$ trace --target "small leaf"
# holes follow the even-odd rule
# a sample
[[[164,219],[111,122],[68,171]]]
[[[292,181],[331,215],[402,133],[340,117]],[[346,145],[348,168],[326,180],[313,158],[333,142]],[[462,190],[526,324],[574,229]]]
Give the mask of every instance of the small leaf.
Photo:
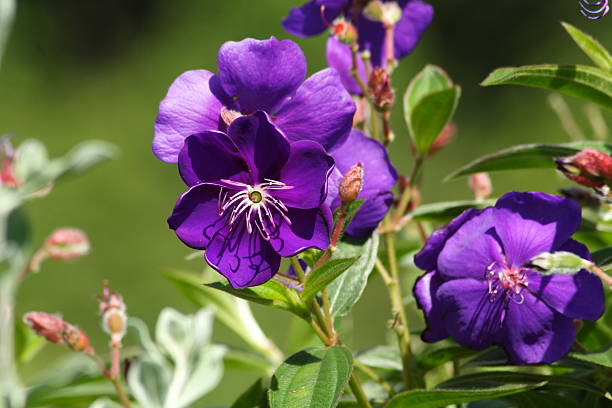
[[[348,313],[361,296],[365,288],[370,274],[373,268],[377,255],[379,243],[379,238],[378,234],[374,234],[365,242],[360,245],[348,239],[343,240],[337,245],[337,249],[332,258],[337,257],[349,258],[359,256],[356,262],[352,265],[341,275],[329,284],[328,289],[330,305],[330,311],[333,316],[344,316]]]
[[[389,346],[376,346],[376,347],[362,351],[356,354],[356,358],[364,364],[370,367],[379,369],[401,371],[402,369],[402,364],[401,357],[397,348]]]
[[[431,221],[441,223],[446,223],[459,215],[463,212],[471,208],[482,208],[488,206],[494,205],[496,200],[476,201],[453,201],[419,205],[416,209],[406,214],[412,218],[412,219],[420,221]]]
[[[562,25],[575,42],[590,59],[600,68],[607,71],[612,71],[612,58],[606,49],[594,38],[568,23],[562,22]]]
[[[476,351],[456,346],[451,346],[430,352],[420,357],[417,361],[417,368],[427,371],[453,360],[474,355]]]
[[[295,292],[291,290],[278,281],[271,280],[261,285],[248,288],[238,289],[233,288],[228,282],[217,282],[206,284],[205,286],[226,292],[243,299],[253,302],[291,312],[299,316],[307,316],[308,312],[303,303]]]
[[[15,177],[22,182],[27,182],[30,177],[34,174],[42,172],[49,163],[49,159],[47,150],[43,143],[34,139],[26,140],[20,144],[17,151],[18,153],[14,162],[14,167]]]
[[[592,258],[596,265],[601,266],[607,265],[611,263],[612,263],[612,246],[609,247],[603,248],[602,248],[591,253]]]
[[[262,377],[257,380],[247,390],[243,392],[231,406],[230,408],[263,408],[267,407],[267,398],[266,394],[267,388]]]
[[[473,161],[448,175],[444,180],[445,181],[461,176],[482,172],[488,172],[504,170],[518,170],[538,168],[555,168],[556,166],[553,159],[559,157],[570,156],[588,147],[596,148],[608,154],[612,154],[612,144],[608,143],[593,141],[581,141],[558,144],[527,144],[514,146],[482,157]]]
[[[307,301],[314,297],[318,292],[322,290],[335,279],[347,270],[351,266],[355,263],[358,257],[351,258],[343,258],[330,260],[314,270],[308,275],[301,294],[302,298]]]
[[[253,371],[263,374],[268,374],[270,369],[270,362],[257,354],[239,350],[229,350],[224,356],[224,365],[226,369]]]
[[[603,350],[598,352],[588,353],[570,353],[570,357],[583,361],[599,365],[610,368],[612,368],[612,342]]]
[[[501,85],[521,85],[548,89],[579,98],[599,105],[612,111],[612,75],[598,68],[580,65],[534,65],[530,66],[497,68],[481,84],[482,86]]]
[[[447,73],[439,67],[432,65],[426,65],[411,81],[404,95],[403,100],[404,115],[407,117],[421,99],[430,93],[451,88],[453,84]]]
[[[310,348],[299,352],[289,357],[276,371],[272,379],[268,396],[271,408],[299,408],[306,407],[329,408],[336,406],[352,372],[352,356],[350,350],[342,346],[336,346],[329,348]]]
[[[521,408],[581,408],[581,405],[573,399],[569,397],[560,395],[550,392],[543,392],[539,390],[533,390],[528,392],[507,396],[509,397],[502,397],[512,402],[514,407]]]
[[[22,322],[17,322],[15,329],[15,359],[18,364],[24,364],[30,361],[45,345],[45,339],[35,334],[27,325]]]
[[[347,206],[344,210],[345,212],[345,218],[344,225],[342,231],[342,235],[350,224],[352,220],[359,210],[365,201],[364,199],[355,200],[349,204]],[[334,214],[334,225],[337,221],[338,217],[338,209]]]

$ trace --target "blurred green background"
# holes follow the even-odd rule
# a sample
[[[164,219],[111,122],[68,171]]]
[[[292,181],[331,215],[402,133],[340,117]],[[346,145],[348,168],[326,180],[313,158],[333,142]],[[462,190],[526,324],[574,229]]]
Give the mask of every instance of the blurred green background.
[[[27,279],[19,294],[17,314],[32,310],[62,313],[67,320],[85,328],[98,350],[105,351],[107,339],[101,331],[95,295],[101,291],[102,279],[109,279],[112,288],[124,294],[130,315],[139,316],[152,325],[161,308],[169,305],[183,311],[195,310],[161,274],[166,267],[201,270],[202,260],[185,261],[191,251],[180,243],[165,221],[184,186],[174,166],[157,161],[150,149],[158,103],[173,80],[185,70],[203,68],[216,72],[216,53],[223,41],[270,37],[291,38],[280,26],[280,20],[303,0],[240,0],[126,1],[33,0],[19,2],[16,21],[0,71],[0,133],[15,133],[17,143],[27,138],[40,138],[57,157],[82,140],[94,138],[110,141],[121,147],[121,156],[86,175],[57,186],[49,197],[27,204],[37,246],[55,227],[72,226],[86,230],[94,246],[91,255],[74,263],[47,262],[40,273]],[[516,87],[482,88],[477,85],[494,67],[538,63],[589,63],[558,23],[565,20],[597,37],[611,48],[612,16],[591,22],[579,15],[577,1],[536,2],[532,0],[456,2],[433,0],[435,19],[414,53],[402,61],[393,78],[399,100],[410,78],[428,62],[443,67],[464,90],[455,118],[459,131],[454,141],[426,165],[422,202],[472,198],[465,179],[442,184],[441,179],[452,170],[481,155],[519,143],[569,140],[548,104],[546,91]],[[389,306],[384,287],[374,278],[349,320],[354,332],[345,341],[357,350],[386,341]],[[550,170],[492,174],[495,197],[511,189],[553,192],[567,183]],[[229,404],[256,378],[254,373],[228,371],[219,387],[203,399],[205,406]],[[266,332],[288,353],[293,352],[287,333],[291,320],[282,312],[255,307],[255,312]],[[393,122],[396,138],[391,154],[400,172],[406,172],[411,166],[406,130],[398,108]],[[308,59],[310,74],[324,68],[324,35],[316,38],[297,39]],[[65,352],[61,347],[48,346],[25,373],[31,375]],[[216,328],[215,341],[243,347],[239,340],[221,326]],[[583,104],[566,98],[579,118],[583,118]],[[587,133],[586,120],[578,119]]]

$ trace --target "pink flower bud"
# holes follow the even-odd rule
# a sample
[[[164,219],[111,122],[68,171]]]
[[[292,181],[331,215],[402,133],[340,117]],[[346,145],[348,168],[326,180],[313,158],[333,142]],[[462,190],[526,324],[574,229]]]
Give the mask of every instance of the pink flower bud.
[[[612,157],[605,153],[593,148],[587,148],[572,156],[554,159],[558,168],[565,176],[578,183],[588,187],[598,188],[612,183]]]
[[[80,352],[84,352],[87,354],[93,354],[93,348],[91,348],[89,340],[87,335],[79,328],[70,324],[66,324],[65,330],[62,332],[63,339],[66,344],[71,350]]]
[[[30,312],[24,315],[23,320],[36,334],[42,337],[45,337],[47,341],[56,344],[61,344],[64,342],[63,337],[63,333],[67,325],[60,316],[50,314],[42,312]]]
[[[432,155],[446,146],[452,141],[457,132],[457,126],[453,122],[449,122],[443,129],[438,136],[434,141],[427,152]]]
[[[114,345],[121,345],[121,340],[127,331],[127,324],[126,305],[121,294],[109,290],[107,282],[104,282],[103,295],[97,298],[99,302],[100,310],[103,316],[103,328],[111,337],[111,343]]]
[[[472,174],[469,178],[468,184],[470,189],[474,194],[476,200],[483,200],[490,196],[492,192],[492,185],[491,180],[488,174],[484,172]]]
[[[359,162],[350,169],[344,176],[339,185],[339,194],[342,204],[345,205],[349,204],[357,198],[362,188],[364,174],[363,163]]]
[[[331,34],[334,37],[339,41],[345,44],[350,45],[356,44],[358,35],[355,26],[350,22],[341,17],[340,17],[335,20],[329,25]]]
[[[393,107],[395,95],[394,91],[390,84],[390,76],[386,69],[379,67],[374,67],[368,80],[368,87],[372,96],[375,107],[381,111],[388,111]]]
[[[80,230],[72,228],[61,228],[54,231],[46,240],[44,248],[48,255],[53,259],[66,260],[82,257],[90,252],[90,244],[86,234]]]

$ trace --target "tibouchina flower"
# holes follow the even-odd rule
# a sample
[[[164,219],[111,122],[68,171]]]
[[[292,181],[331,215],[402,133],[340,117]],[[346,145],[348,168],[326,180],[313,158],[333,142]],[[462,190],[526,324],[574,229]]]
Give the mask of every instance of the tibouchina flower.
[[[428,272],[417,280],[414,291],[419,306],[424,312],[427,322],[427,328],[422,335],[423,341],[434,342],[450,336],[462,346],[479,349],[495,344],[504,348],[510,361],[516,364],[550,363],[559,360],[570,349],[575,339],[575,331],[572,319],[597,320],[604,312],[603,285],[597,277],[584,270],[574,275],[555,274],[546,276],[527,266],[530,259],[543,252],[566,251],[572,252],[586,259],[590,257],[586,247],[570,238],[581,222],[580,207],[572,200],[542,193],[510,192],[499,199],[495,206],[479,210],[468,210],[441,229],[433,233],[422,250],[415,257],[415,264]]]
[[[185,139],[190,135],[210,130],[226,130],[228,124],[237,117],[260,110],[265,111],[274,123],[290,141],[311,140],[319,142],[324,148],[329,149],[344,142],[350,131],[355,110],[353,101],[340,82],[338,73],[330,68],[317,72],[304,81],[306,74],[306,60],[298,45],[290,40],[279,40],[273,38],[266,40],[245,39],[239,42],[225,42],[220,49],[218,56],[218,76],[206,70],[194,70],[183,73],[174,81],[160,105],[155,125],[155,137],[153,143],[153,152],[163,161],[176,163]]]
[[[299,141],[290,144],[262,111],[233,120],[226,133],[215,131],[207,131],[187,137],[178,157],[179,172],[189,188],[178,200],[168,223],[182,241],[192,248],[206,250],[205,258],[209,265],[225,276],[234,288],[259,285],[270,279],[279,269],[281,257],[290,257],[308,248],[327,249],[332,225],[331,212],[325,202],[328,176],[334,165],[334,161],[319,144],[311,141]]]
[[[363,163],[363,186],[357,198],[365,201],[350,223],[346,230],[346,234],[358,238],[363,238],[370,235],[387,213],[393,201],[393,196],[390,191],[395,184],[398,176],[395,168],[389,159],[387,152],[383,145],[377,141],[368,137],[357,129],[353,129],[345,143],[330,152],[335,161],[336,166],[330,178],[329,192],[327,201],[333,211],[341,205],[337,188],[343,175],[359,162]]]

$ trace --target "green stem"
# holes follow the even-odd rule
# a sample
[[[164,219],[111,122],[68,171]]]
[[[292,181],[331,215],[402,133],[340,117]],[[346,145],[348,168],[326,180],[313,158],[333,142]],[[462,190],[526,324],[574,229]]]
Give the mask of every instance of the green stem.
[[[358,378],[356,374],[353,372],[350,377],[349,384],[351,390],[355,396],[360,406],[366,408],[371,408],[371,406]]]
[[[17,284],[14,274],[9,271],[5,271],[3,276],[0,280],[0,407],[8,407],[10,408],[21,407],[25,405],[25,396],[23,388],[20,383],[16,370],[14,358],[14,329],[15,325],[14,316],[14,303]]]
[[[416,157],[414,165],[407,185],[403,192],[399,203],[390,226],[392,229],[396,228],[398,224],[403,216],[407,208],[410,201],[412,188],[417,185],[417,179],[419,175],[421,169],[424,162],[424,157],[419,154]]]
[[[114,387],[117,395],[119,398],[123,407],[126,408],[131,408],[131,404],[129,400],[122,387],[118,377],[114,377],[110,379],[110,380]]]
[[[391,396],[394,395],[394,391],[390,384],[386,381],[373,370],[369,367],[360,361],[356,359],[354,361],[354,366],[368,376],[374,381],[383,387]]]

